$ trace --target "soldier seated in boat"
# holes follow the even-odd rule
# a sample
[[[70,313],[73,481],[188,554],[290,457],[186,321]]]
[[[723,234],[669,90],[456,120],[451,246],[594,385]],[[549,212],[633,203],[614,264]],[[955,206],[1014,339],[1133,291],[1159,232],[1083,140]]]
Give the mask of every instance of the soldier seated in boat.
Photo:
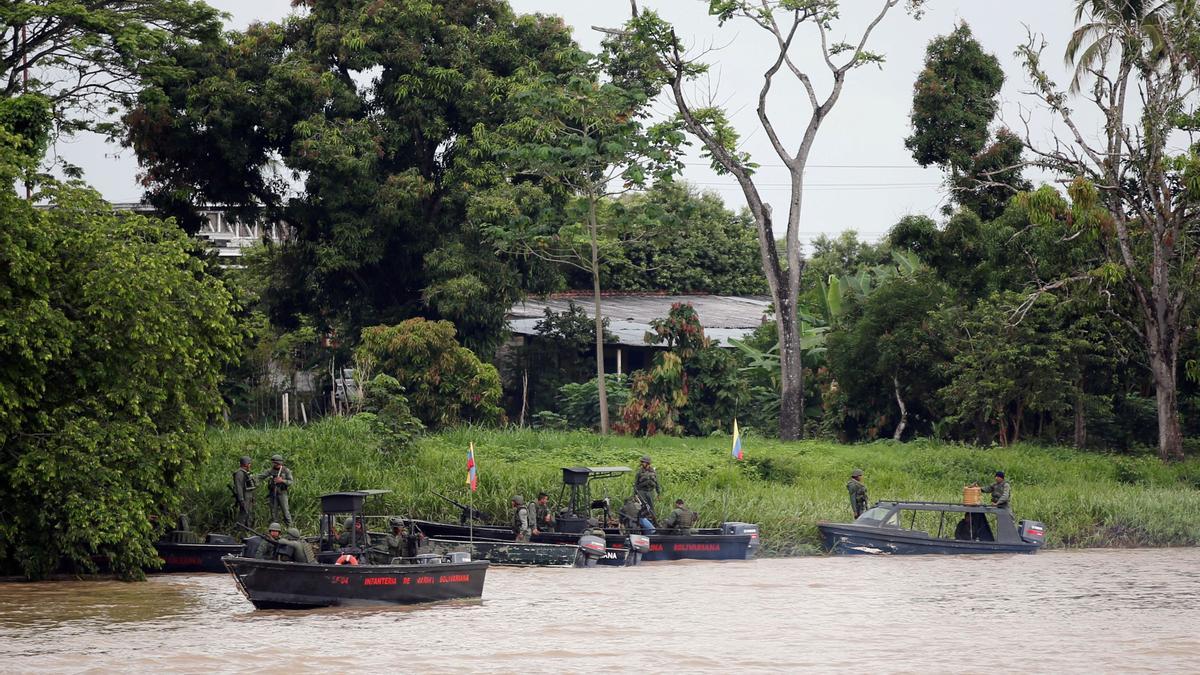
[[[343,523],[343,530],[339,536],[338,541],[340,546],[347,547],[354,545],[363,548],[369,547],[371,542],[369,535],[363,525],[363,520],[351,517],[347,517]]]
[[[283,552],[280,550],[289,548],[281,542],[281,534],[282,530],[280,524],[276,522],[273,522],[268,525],[267,537],[262,539],[255,554],[255,558],[259,559],[272,560],[280,559]],[[290,550],[287,556],[290,560]]]
[[[618,513],[622,525],[629,533],[652,534],[657,530],[650,519],[650,512],[639,496],[635,493],[626,499]]]
[[[291,549],[290,556],[291,560],[298,563],[316,563],[316,559],[311,547],[304,539],[300,531],[294,527],[287,529],[284,541]]]
[[[663,521],[662,525],[670,534],[690,534],[694,533],[693,527],[698,518],[697,514],[693,511],[687,508],[683,499],[677,499],[675,502],[675,507],[671,514]]]

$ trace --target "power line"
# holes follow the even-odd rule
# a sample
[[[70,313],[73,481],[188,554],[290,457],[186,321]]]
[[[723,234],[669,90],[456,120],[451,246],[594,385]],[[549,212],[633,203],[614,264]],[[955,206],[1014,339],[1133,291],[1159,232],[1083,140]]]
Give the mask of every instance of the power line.
[[[855,169],[920,169],[924,170],[930,167],[922,167],[918,165],[894,165],[872,164],[807,164],[805,168]],[[762,163],[757,166],[763,168],[787,168],[785,165],[777,163]],[[687,166],[698,166],[711,167],[711,163],[703,162],[683,162]]]

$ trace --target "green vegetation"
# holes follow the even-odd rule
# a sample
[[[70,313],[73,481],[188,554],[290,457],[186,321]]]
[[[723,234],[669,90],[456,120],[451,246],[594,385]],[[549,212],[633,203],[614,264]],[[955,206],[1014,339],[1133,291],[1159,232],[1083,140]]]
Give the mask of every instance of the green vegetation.
[[[633,465],[640,454],[652,454],[669,498],[684,497],[707,526],[723,520],[757,522],[763,527],[764,555],[783,555],[812,552],[817,544],[816,521],[848,519],[848,502],[844,485],[852,468],[863,468],[872,499],[899,498],[956,501],[965,482],[987,480],[997,467],[1003,467],[1014,485],[1014,504],[1019,517],[1045,521],[1052,547],[1196,545],[1200,538],[1200,460],[1164,465],[1152,456],[1121,457],[1026,445],[985,450],[930,442],[841,445],[823,442],[784,443],[752,436],[746,440],[746,459],[739,463],[729,456],[729,438],[602,437],[586,432],[504,431],[464,428],[422,438],[405,454],[382,453],[367,425],[355,420],[330,419],[305,428],[211,430],[212,457],[202,470],[198,490],[186,499],[196,527],[229,531],[234,516],[227,484],[241,454],[250,454],[260,463],[273,452],[283,453],[297,476],[291,506],[304,530],[314,531],[320,493],[345,489],[383,488],[395,491],[383,499],[378,511],[441,519],[457,519],[457,510],[432,494],[435,490],[465,502],[465,455],[468,442],[475,442],[480,481],[474,505],[502,520],[510,495],[546,491],[557,501],[561,465]],[[599,484],[615,499],[631,490],[631,477]]]

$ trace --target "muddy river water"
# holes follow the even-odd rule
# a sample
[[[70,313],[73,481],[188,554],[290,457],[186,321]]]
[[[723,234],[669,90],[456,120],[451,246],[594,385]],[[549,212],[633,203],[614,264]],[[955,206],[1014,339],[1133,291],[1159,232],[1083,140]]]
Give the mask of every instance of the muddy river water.
[[[79,581],[0,585],[0,672],[535,672],[946,672],[1200,672],[1200,549],[1049,551],[1031,556],[817,557],[718,563],[702,562],[653,563],[634,568],[560,569],[491,568],[482,601],[402,608],[358,608],[295,612],[254,610],[224,575],[158,576],[145,583]]]

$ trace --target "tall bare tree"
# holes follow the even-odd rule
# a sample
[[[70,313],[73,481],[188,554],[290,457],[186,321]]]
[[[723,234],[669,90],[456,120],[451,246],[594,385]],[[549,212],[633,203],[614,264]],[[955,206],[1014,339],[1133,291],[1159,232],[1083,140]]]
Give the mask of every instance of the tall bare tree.
[[[1160,457],[1168,461],[1183,457],[1177,401],[1180,344],[1192,321],[1200,262],[1200,153],[1196,131],[1200,129],[1200,21],[1196,0],[1145,2],[1129,0],[1079,0],[1078,28],[1068,46],[1067,59],[1078,67],[1071,88],[1081,87],[1079,97],[1102,115],[1103,127],[1095,137],[1085,135],[1066,92],[1059,90],[1040,63],[1045,41],[1034,37],[1017,51],[1023,58],[1033,86],[1031,94],[1067,127],[1068,135],[1047,147],[1033,141],[1027,131],[1025,140],[1040,165],[1064,176],[1072,202],[1070,206],[1045,188],[1028,199],[1036,215],[1069,217],[1082,229],[1090,229],[1103,240],[1107,260],[1082,277],[1102,278],[1127,286],[1135,301],[1136,315],[1122,318],[1143,344],[1156,391]],[[1080,53],[1084,40],[1092,42]]]
[[[763,199],[753,173],[756,167],[748,153],[738,149],[738,136],[724,110],[710,101],[697,104],[686,95],[685,88],[708,69],[698,56],[689,56],[671,26],[652,12],[633,9],[634,17],[625,30],[636,39],[629,41],[667,73],[669,95],[685,128],[701,142],[703,153],[711,160],[714,170],[736,178],[757,225],[762,267],[776,308],[781,359],[781,394],[780,435],[785,441],[803,436],[804,391],[799,323],[796,306],[805,262],[799,237],[804,190],[804,173],[816,136],[839,99],[848,73],[863,66],[883,63],[884,56],[865,48],[874,30],[900,0],[885,0],[855,43],[835,41],[832,35],[839,11],[838,0],[709,0],[709,11],[721,24],[734,20],[748,23],[765,33],[775,55],[764,73],[757,99],[758,122],[790,176],[790,193],[782,260],[777,246],[772,209]],[[799,142],[786,142],[768,111],[768,103],[776,78],[789,77],[801,84],[811,107]],[[813,75],[793,57],[793,47],[801,30],[817,32],[819,49],[820,61],[833,79],[828,91],[819,91]],[[922,0],[909,0],[906,4],[911,14],[919,15]],[[789,108],[785,113],[789,127],[799,111]]]

